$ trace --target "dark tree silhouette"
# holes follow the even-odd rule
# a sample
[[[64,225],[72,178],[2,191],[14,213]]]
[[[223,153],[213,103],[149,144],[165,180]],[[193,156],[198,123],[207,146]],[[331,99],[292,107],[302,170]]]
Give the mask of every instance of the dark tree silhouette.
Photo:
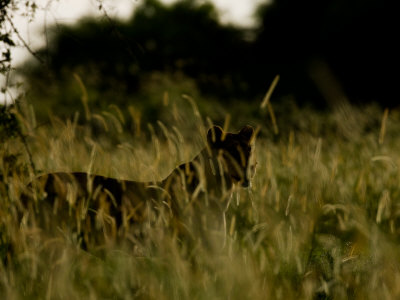
[[[223,99],[228,95],[245,94],[247,86],[239,71],[243,68],[243,59],[248,43],[244,41],[242,32],[230,26],[222,26],[218,21],[217,13],[211,4],[198,5],[195,1],[180,1],[168,7],[155,0],[147,0],[136,10],[129,22],[122,22],[105,18],[100,20],[92,18],[85,19],[73,26],[57,26],[52,29],[53,33],[50,37],[50,47],[39,52],[43,58],[48,58],[49,70],[41,68],[39,64],[31,65],[24,73],[31,88],[32,96],[42,102],[48,100],[48,106],[54,106],[67,113],[72,113],[73,103],[79,103],[80,92],[76,87],[73,72],[82,79],[93,103],[103,107],[111,103],[122,105],[144,85],[143,78],[154,72],[159,72],[171,74],[178,73],[195,80],[202,93],[217,95]]]
[[[145,0],[129,21],[125,22],[109,19],[85,19],[73,26],[54,26],[49,48],[41,51],[43,59],[47,58],[50,71],[34,66],[24,72],[32,91],[31,95],[47,106],[53,106],[68,114],[76,110],[82,92],[76,82],[77,75],[84,84],[92,103],[101,107],[114,103],[122,106],[144,87],[146,78],[155,72],[167,74],[180,74],[195,81],[201,93],[215,97],[226,103],[232,99],[255,100],[259,101],[274,77],[278,74],[282,77],[273,96],[282,98],[290,95],[300,103],[311,103],[321,107],[325,106],[326,93],[321,93],[320,81],[315,78],[322,75],[314,66],[324,66],[353,102],[377,101],[385,105],[397,106],[395,66],[398,61],[395,19],[389,1],[372,0],[360,1],[330,0],[325,1],[309,0],[302,1],[288,0],[277,0],[260,6],[257,13],[259,24],[254,30],[245,30],[220,24],[215,10],[211,4],[199,4],[195,1],[183,0],[169,6],[162,4],[156,0]]]

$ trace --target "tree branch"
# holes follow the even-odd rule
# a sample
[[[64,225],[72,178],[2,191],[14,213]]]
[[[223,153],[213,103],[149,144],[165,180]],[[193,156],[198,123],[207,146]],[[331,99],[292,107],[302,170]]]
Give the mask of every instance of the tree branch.
[[[5,17],[10,24],[13,30],[17,36],[19,40],[23,43],[24,46],[32,56],[34,56],[40,63],[45,64],[45,62],[38,54],[33,51],[22,37],[12,21],[8,15],[5,16]]]

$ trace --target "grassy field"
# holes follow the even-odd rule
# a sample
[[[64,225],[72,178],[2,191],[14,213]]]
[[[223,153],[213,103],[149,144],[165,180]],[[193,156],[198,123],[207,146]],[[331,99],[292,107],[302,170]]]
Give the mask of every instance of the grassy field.
[[[62,121],[53,116],[49,124],[37,124],[29,109],[19,116],[25,137],[25,145],[18,137],[0,143],[0,257],[0,299],[321,299],[398,299],[400,295],[400,140],[400,112],[383,110],[374,106],[360,108],[344,105],[324,112],[288,107],[276,107],[272,118],[272,110],[261,111],[258,106],[244,108],[243,104],[232,105],[230,116],[212,116],[212,120],[200,114],[191,100],[184,99],[180,102],[164,103],[164,122],[140,126],[140,115],[131,107],[128,119],[115,106],[105,113],[93,114],[86,111],[86,122]],[[179,243],[162,228],[150,228],[147,237],[149,246],[139,256],[123,248],[106,248],[103,257],[81,250],[70,237],[42,240],[29,228],[21,229],[14,209],[21,191],[34,175],[30,162],[34,163],[36,174],[58,171],[85,171],[120,178],[145,181],[163,179],[177,164],[192,159],[204,145],[204,132],[214,120],[222,126],[224,120],[229,131],[236,131],[248,123],[260,129],[256,144],[257,169],[251,188],[233,190],[232,200],[226,214],[226,227],[220,231],[221,240],[211,249],[200,243],[194,248],[185,247],[185,242]],[[30,149],[31,159],[27,153],[26,145]]]

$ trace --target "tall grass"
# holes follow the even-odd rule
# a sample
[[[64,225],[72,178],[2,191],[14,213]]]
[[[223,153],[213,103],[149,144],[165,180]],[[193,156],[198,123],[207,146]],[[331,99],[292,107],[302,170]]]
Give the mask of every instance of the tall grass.
[[[256,144],[257,171],[250,189],[235,189],[225,217],[227,223],[216,235],[214,247],[207,247],[200,241],[193,247],[189,247],[161,228],[148,228],[148,240],[151,245],[139,254],[122,247],[106,249],[103,257],[83,250],[69,237],[39,239],[27,228],[21,229],[20,220],[15,212],[21,190],[34,176],[22,142],[15,138],[0,144],[0,168],[2,175],[0,186],[0,293],[2,299],[311,299],[319,298],[346,299],[397,299],[400,295],[400,152],[400,113],[396,111],[385,112],[376,107],[356,108],[347,106],[328,112],[317,112],[307,109],[287,108],[275,109],[275,125],[266,117],[251,118],[248,122],[261,128]],[[20,116],[37,173],[60,171],[85,171],[120,178],[145,181],[162,179],[179,163],[190,160],[204,145],[204,132],[211,121],[201,116],[195,106],[169,104],[164,107],[170,114],[167,122],[138,127],[137,114],[132,113],[132,123],[120,116],[117,109],[91,117],[83,124],[76,120],[62,121],[53,116],[51,124],[44,126],[36,124],[32,115],[25,113]],[[230,130],[240,129],[235,117],[239,111],[232,111]]]

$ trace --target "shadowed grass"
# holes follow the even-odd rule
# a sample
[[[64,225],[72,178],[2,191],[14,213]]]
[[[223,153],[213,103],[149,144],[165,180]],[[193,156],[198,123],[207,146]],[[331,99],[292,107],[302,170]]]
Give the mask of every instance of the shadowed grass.
[[[0,167],[2,178],[0,185],[0,254],[3,262],[0,266],[0,295],[5,295],[5,299],[134,299],[358,299],[397,299],[400,295],[400,158],[398,133],[400,129],[400,115],[398,111],[385,112],[373,106],[361,109],[347,107],[333,112],[317,113],[311,110],[291,108],[288,121],[283,116],[289,109],[274,109],[279,135],[275,136],[269,120],[260,118],[249,121],[261,128],[256,147],[257,169],[251,189],[235,189],[225,216],[225,227],[217,232],[209,232],[214,247],[206,247],[200,239],[193,246],[179,239],[160,226],[149,227],[140,252],[124,247],[105,247],[102,256],[80,250],[77,236],[71,235],[55,238],[45,238],[29,228],[22,228],[16,212],[20,192],[33,175],[18,139],[11,139],[0,145]],[[203,139],[207,124],[190,105],[177,107],[170,103],[165,109],[171,112],[169,123],[152,124],[139,135],[137,128],[126,128],[115,109],[98,117],[108,130],[99,135],[93,132],[93,124],[79,124],[73,121],[62,122],[54,117],[51,125],[33,129],[32,120],[25,116],[25,132],[29,133],[28,141],[36,168],[41,172],[68,171],[87,171],[112,177],[144,181],[163,178],[179,163],[190,160],[204,145]]]

